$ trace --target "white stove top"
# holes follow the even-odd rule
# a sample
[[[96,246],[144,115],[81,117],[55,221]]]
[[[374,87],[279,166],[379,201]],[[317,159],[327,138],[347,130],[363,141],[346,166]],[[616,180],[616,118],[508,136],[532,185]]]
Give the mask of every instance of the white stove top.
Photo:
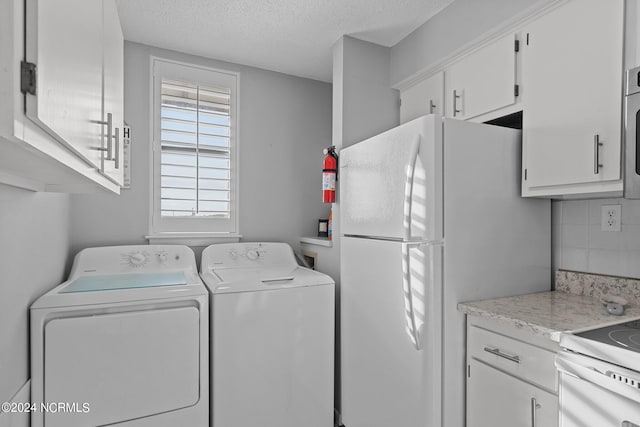
[[[640,372],[640,319],[638,319],[588,331],[572,334],[563,334],[560,340],[560,345],[567,349],[581,354],[599,359],[635,371]]]

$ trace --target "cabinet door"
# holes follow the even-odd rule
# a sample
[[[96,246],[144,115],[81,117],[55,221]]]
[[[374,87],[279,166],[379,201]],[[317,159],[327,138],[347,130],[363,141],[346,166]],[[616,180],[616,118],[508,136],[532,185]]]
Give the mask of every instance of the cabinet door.
[[[557,396],[504,373],[481,362],[471,359],[470,366],[470,374],[467,384],[467,427],[553,427],[558,426],[558,401]]]
[[[400,122],[404,123],[423,115],[432,114],[443,114],[443,110],[444,72],[438,72],[438,73],[412,86],[401,92],[400,96],[401,100],[400,113]]]
[[[27,95],[27,116],[47,132],[87,162],[89,166],[100,168],[102,136],[102,32],[102,2],[81,0],[26,0],[27,22],[27,60],[36,64],[37,70],[36,95]]]
[[[110,148],[103,159],[103,169],[105,174],[121,186],[123,181],[123,148],[122,137],[124,119],[123,115],[124,89],[124,40],[117,9],[114,0],[103,0],[104,12],[104,24],[103,28],[104,40],[104,97],[103,120],[108,121],[109,113],[111,117],[111,145],[109,145],[107,124],[103,133],[104,147]]]
[[[515,86],[516,82],[516,67],[515,34],[500,39],[461,59],[445,71],[446,116],[463,119],[469,119],[513,104],[516,100]]]
[[[528,29],[523,49],[523,140],[524,144],[523,155],[523,195],[529,188],[603,182],[620,179],[622,82],[623,24],[623,0],[573,0],[543,16],[531,24]],[[559,193],[551,189],[549,195]]]

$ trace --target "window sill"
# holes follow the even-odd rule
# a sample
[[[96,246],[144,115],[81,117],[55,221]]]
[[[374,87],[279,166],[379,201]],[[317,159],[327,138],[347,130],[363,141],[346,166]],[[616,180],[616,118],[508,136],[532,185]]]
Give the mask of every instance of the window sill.
[[[189,246],[199,247],[208,246],[212,244],[227,243],[237,243],[243,235],[228,233],[195,233],[173,232],[166,232],[144,236],[149,242],[149,244],[181,244]]]
[[[313,244],[314,245],[329,247],[332,247],[332,241],[327,238],[323,237],[301,237],[300,240],[301,243]]]

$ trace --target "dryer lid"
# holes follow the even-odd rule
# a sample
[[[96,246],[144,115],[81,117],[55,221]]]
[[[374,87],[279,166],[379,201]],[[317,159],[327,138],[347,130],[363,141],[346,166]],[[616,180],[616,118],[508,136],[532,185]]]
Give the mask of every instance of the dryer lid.
[[[142,288],[162,286],[172,286],[187,285],[187,280],[183,271],[177,271],[175,272],[151,273],[123,274],[113,275],[93,275],[81,276],[72,281],[67,285],[60,289],[59,293],[91,292],[95,291],[116,290]]]

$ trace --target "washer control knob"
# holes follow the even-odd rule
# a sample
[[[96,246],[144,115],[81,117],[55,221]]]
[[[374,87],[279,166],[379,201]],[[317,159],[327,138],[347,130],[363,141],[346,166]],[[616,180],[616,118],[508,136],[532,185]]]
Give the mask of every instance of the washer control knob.
[[[259,258],[259,254],[257,250],[252,249],[247,251],[246,255],[249,260],[256,260]]]

